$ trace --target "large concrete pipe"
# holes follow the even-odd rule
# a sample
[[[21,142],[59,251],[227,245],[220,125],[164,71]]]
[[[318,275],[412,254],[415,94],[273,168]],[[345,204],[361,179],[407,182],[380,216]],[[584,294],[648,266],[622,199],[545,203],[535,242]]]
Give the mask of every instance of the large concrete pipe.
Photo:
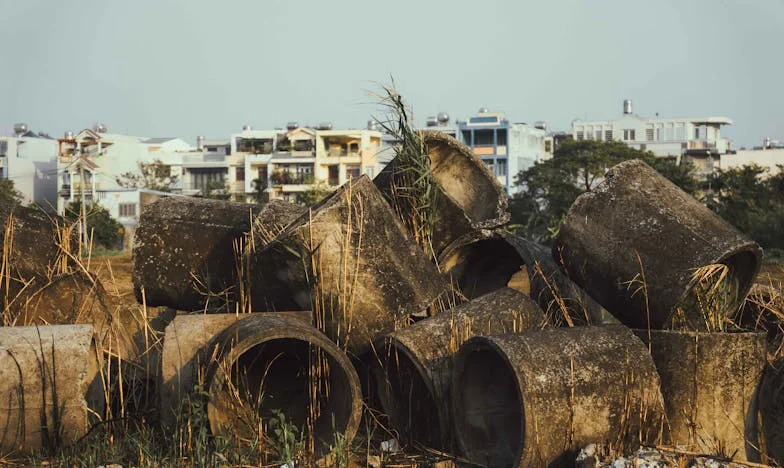
[[[479,158],[472,153],[470,149],[452,137],[441,132],[425,131],[421,135],[430,160],[430,171],[439,189],[436,202],[437,210],[434,222],[432,240],[433,251],[437,255],[450,244],[461,239],[479,238],[478,230],[496,228],[507,223],[510,217],[508,210],[508,199],[502,187],[495,176]],[[407,192],[400,175],[399,161],[395,158],[375,179],[376,186],[389,198],[393,205],[405,209]]]
[[[776,463],[778,467],[784,465],[784,356],[767,365],[763,375],[758,396],[758,402],[762,436],[760,442],[763,454],[762,462],[771,464]]]
[[[238,297],[238,259],[242,253],[239,246],[253,225],[255,238],[263,239],[262,234],[279,230],[277,224],[299,215],[302,210],[291,205],[272,204],[270,210],[275,216],[256,217],[265,210],[259,205],[185,197],[162,198],[142,209],[139,226],[134,237],[133,260],[133,280],[136,297],[140,304],[144,298],[148,306],[166,306],[181,310],[229,310]],[[275,225],[266,227],[264,220],[275,220]]]
[[[99,357],[94,343],[92,325],[61,325],[57,326],[19,327],[0,327],[0,456],[11,453],[16,454],[38,450],[53,452],[73,442],[85,434],[98,417],[103,416],[105,404]]]
[[[474,336],[519,332],[544,327],[546,318],[539,308],[527,295],[509,288],[502,288],[456,307],[449,312],[428,318],[386,336],[368,356],[375,381],[375,388],[384,413],[389,416],[391,423],[408,442],[416,441],[446,451],[453,450],[451,394],[453,355],[464,342]]]
[[[719,313],[728,314],[734,312],[750,287],[760,267],[762,251],[758,245],[639,159],[617,164],[606,173],[605,180],[592,191],[580,195],[570,209],[553,246],[553,257],[562,264],[567,274],[620,321],[630,327],[661,329],[669,326],[679,305],[692,303],[695,290],[692,279],[696,269],[712,264],[724,264],[730,269],[727,284],[736,284],[737,290],[725,299],[726,309]],[[689,329],[704,330],[706,325],[698,307],[686,306],[681,309],[683,314],[680,318]]]
[[[783,351],[784,331],[784,295],[781,290],[773,286],[754,283],[743,303],[732,319],[733,323],[740,328],[746,330],[763,331],[767,333],[768,347],[771,355],[775,355]]]
[[[737,460],[759,461],[756,407],[756,395],[766,361],[765,344],[765,335],[761,333],[707,333],[660,330],[637,330],[637,335],[649,344],[651,354],[660,376],[668,421],[665,433],[667,443],[689,446],[702,453],[714,453],[720,448]]]
[[[466,243],[453,243],[444,250],[439,258],[439,266],[453,284],[468,298],[474,298],[511,284],[514,276],[524,268],[528,286],[527,292],[551,318],[551,322],[569,325],[599,324],[603,322],[606,311],[565,275],[561,271],[551,256],[548,248],[505,231],[482,231],[483,237],[477,240],[473,239]]]
[[[61,241],[60,237],[66,234],[64,221],[58,216],[49,214],[41,210],[8,203],[0,203],[0,252],[3,258],[0,262],[0,294],[3,300],[8,297],[9,301],[22,290],[24,283],[35,278],[45,279],[54,268],[57,261],[63,253],[60,247]],[[76,246],[73,239],[64,243],[75,252]]]
[[[167,328],[163,358],[162,415],[166,424],[172,424],[179,402],[199,384],[210,395],[207,412],[213,434],[229,431],[241,436],[258,429],[257,423],[274,417],[273,410],[280,410],[299,430],[308,431],[308,421],[312,421],[312,432],[317,458],[326,455],[336,433],[344,434],[349,442],[355,436],[361,414],[361,390],[356,372],[347,357],[325,336],[300,317],[277,313],[235,315],[230,314],[179,316]]]
[[[636,447],[640,440],[650,442],[661,426],[662,405],[658,374],[646,347],[630,330],[620,326],[605,326],[545,330],[520,334],[472,338],[463,345],[456,356],[453,378],[453,400],[456,437],[465,456],[474,463],[495,467],[574,466],[575,452],[589,443],[608,443],[617,451]]]
[[[364,176],[348,183],[314,206],[304,215],[288,225],[286,229],[254,256],[251,263],[252,279],[251,297],[254,311],[275,310],[314,310],[316,324],[342,348],[358,356],[365,352],[375,338],[396,328],[400,322],[409,320],[411,315],[424,312],[447,291],[447,284],[423,251],[411,241],[392,210],[371,180]]]

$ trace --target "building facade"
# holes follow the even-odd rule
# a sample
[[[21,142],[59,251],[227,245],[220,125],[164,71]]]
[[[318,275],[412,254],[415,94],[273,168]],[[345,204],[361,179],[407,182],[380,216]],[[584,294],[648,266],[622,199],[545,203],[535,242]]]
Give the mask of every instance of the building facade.
[[[37,134],[28,130],[26,124],[16,124],[14,136],[0,137],[0,179],[13,180],[15,189],[21,193],[25,204],[36,203],[45,209],[55,212],[57,205],[57,141],[44,134]]]

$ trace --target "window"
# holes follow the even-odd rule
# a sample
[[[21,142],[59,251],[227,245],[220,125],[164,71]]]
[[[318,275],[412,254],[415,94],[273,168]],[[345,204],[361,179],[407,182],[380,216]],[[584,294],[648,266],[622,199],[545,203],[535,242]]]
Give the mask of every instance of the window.
[[[494,173],[494,160],[492,159],[483,159],[483,161],[487,166],[491,172],[492,173]]]
[[[473,146],[472,136],[472,132],[469,130],[463,130],[462,133],[463,143],[467,145],[468,146]]]
[[[507,144],[507,130],[505,129],[497,129],[496,132],[497,136],[497,140],[496,144],[499,146],[506,146]]]
[[[347,180],[355,179],[359,178],[361,173],[359,165],[347,165],[346,168],[346,176]]]
[[[635,141],[636,139],[636,131],[633,129],[624,129],[623,132],[623,137],[624,141]]]
[[[694,139],[700,140],[700,128],[697,126],[695,126],[695,130]]]
[[[653,141],[654,139],[654,130],[651,126],[650,128],[646,128],[645,133],[646,131],[646,140],[649,141]]]
[[[495,167],[497,176],[506,176],[507,174],[507,160],[503,159],[497,159]]]
[[[666,125],[665,130],[665,140],[669,141],[673,140],[673,126],[671,123]]]
[[[602,129],[601,131],[600,129],[595,131],[595,140],[600,141],[602,140]]]
[[[7,154],[7,150],[8,142],[6,141],[0,141],[0,157],[5,157]]]
[[[119,203],[119,217],[136,217],[136,203]]]
[[[675,139],[678,140],[684,140],[685,138],[685,124],[683,123],[677,123],[675,127]]]
[[[488,130],[476,130],[474,133],[474,146],[492,146],[494,143],[494,130],[486,129]]]
[[[578,131],[577,133],[576,131],[576,139],[579,140],[583,140],[584,138],[584,133],[582,131]]]
[[[235,171],[236,181],[240,182],[245,180],[245,168],[243,167],[237,167]]]
[[[487,116],[485,117],[473,117],[469,119],[469,122],[473,124],[482,123],[498,123],[498,117],[496,116]]]
[[[658,141],[662,141],[663,139],[663,132],[661,127],[657,127],[659,128],[656,128],[656,140]]]
[[[368,177],[372,179],[374,178],[375,172],[375,166],[366,166],[365,168],[365,172]]]
[[[605,141],[612,141],[613,139],[613,131],[611,130],[605,130]]]
[[[552,152],[552,141],[548,139],[548,140],[545,141],[545,152],[549,153]]]

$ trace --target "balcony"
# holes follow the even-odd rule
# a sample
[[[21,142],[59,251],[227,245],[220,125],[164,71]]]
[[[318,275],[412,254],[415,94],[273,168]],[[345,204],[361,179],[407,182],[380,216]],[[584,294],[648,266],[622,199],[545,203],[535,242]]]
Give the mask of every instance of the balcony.
[[[312,185],[314,182],[314,178],[312,174],[302,173],[280,172],[273,172],[270,176],[270,180],[272,184],[277,186],[284,185]]]

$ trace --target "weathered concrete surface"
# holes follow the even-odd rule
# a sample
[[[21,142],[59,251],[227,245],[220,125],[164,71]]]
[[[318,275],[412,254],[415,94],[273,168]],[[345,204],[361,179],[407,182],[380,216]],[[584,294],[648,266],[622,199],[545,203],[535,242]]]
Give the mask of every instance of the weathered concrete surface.
[[[567,274],[620,321],[630,327],[660,329],[668,324],[678,304],[686,298],[694,270],[709,264],[721,263],[729,266],[740,287],[739,302],[746,295],[759,269],[762,255],[761,247],[640,160],[619,163],[608,171],[603,182],[592,191],[580,195],[570,209],[560,230],[552,251],[554,259],[562,264]],[[685,318],[690,328],[701,331],[706,325],[697,308],[687,308]],[[648,311],[644,294],[638,291],[642,277],[640,261],[647,285]]]
[[[161,424],[168,430],[175,428],[177,413],[184,398],[191,393],[197,385],[205,387],[204,370],[207,364],[201,361],[201,356],[209,343],[219,334],[250,314],[194,314],[192,315],[178,315],[166,326],[161,355],[161,377],[159,389],[159,412]],[[311,312],[281,312],[281,314],[294,317],[309,323],[311,322]]]
[[[226,307],[227,299],[232,300],[236,292],[236,259],[235,246],[251,228],[251,221],[262,208],[256,205],[183,197],[172,197],[159,200],[143,208],[134,240],[133,255],[133,273],[134,291],[138,302],[142,302],[142,289],[147,306],[168,306],[176,309],[190,311]]]
[[[384,337],[366,359],[371,362],[377,392],[384,413],[389,416],[393,427],[409,442],[415,441],[451,453],[454,448],[451,400],[452,372],[453,357],[461,345],[471,337],[518,332],[544,327],[546,318],[540,308],[526,295],[509,288],[502,288],[456,307],[449,312],[425,319]]]
[[[495,177],[481,160],[472,153],[470,149],[453,138],[440,132],[424,131],[421,136],[429,154],[431,172],[440,190],[437,199],[438,212],[435,219],[432,239],[433,250],[437,255],[454,241],[465,243],[467,239],[477,238],[477,230],[495,228],[506,224],[510,217],[508,210],[508,199],[503,189]],[[395,179],[396,162],[394,159],[375,179],[376,186],[395,204],[395,193],[394,186],[401,183]]]
[[[646,347],[630,330],[620,326],[589,326],[486,337],[474,337],[464,344],[456,356],[453,378],[453,399],[456,436],[465,456],[473,462],[492,467],[573,466],[577,451],[589,443],[612,443],[616,449],[637,448],[640,437],[645,441],[653,438],[661,426],[662,405],[658,374]]]
[[[8,285],[8,296],[14,297],[21,289],[20,284],[35,278],[42,279],[48,275],[55,265],[61,253],[58,241],[58,224],[63,227],[64,221],[60,217],[46,213],[40,210],[17,205],[0,204],[0,254],[6,250],[9,254],[7,262],[0,272],[0,293],[4,296]],[[7,285],[6,279],[10,280]]]
[[[760,442],[764,453],[780,466],[784,465],[784,358],[780,358],[766,366],[760,386],[758,398],[762,437]],[[762,462],[769,463],[772,461],[762,458]]]
[[[651,330],[637,330],[636,334],[650,345],[651,353],[661,378],[663,396],[669,423],[665,441],[675,445],[687,445],[703,453],[715,453],[720,446],[729,454],[736,453],[734,460],[759,461],[758,440],[755,401],[758,387],[766,361],[765,344],[765,335],[760,333],[706,333]]]
[[[307,208],[281,200],[271,200],[266,204],[258,215],[254,220],[253,224],[254,246],[259,248],[279,234],[288,224],[299,218],[309,210]]]
[[[364,176],[345,185],[314,206],[260,251],[256,252],[251,264],[251,294],[253,311],[261,311],[314,309],[315,324],[342,348],[358,356],[366,352],[375,338],[396,328],[396,324],[409,319],[412,314],[422,313],[446,292],[447,284],[422,250],[413,244],[382,195],[368,178]]]
[[[86,433],[94,419],[92,411],[102,416],[105,403],[98,356],[93,339],[93,328],[89,325],[63,325],[57,326],[22,327],[0,327],[0,455],[11,453],[17,454],[40,449],[52,451],[69,444]]]
[[[343,434],[349,444],[357,431],[362,411],[362,396],[359,379],[349,359],[329,338],[301,319],[277,314],[249,314],[224,330],[204,350],[201,361],[208,363],[205,388],[210,396],[207,412],[213,434],[228,431],[241,436],[258,432],[258,420],[273,417],[275,410],[279,410],[298,428],[307,430],[309,418],[313,425],[314,455],[318,458],[325,456],[336,443],[335,434]]]

